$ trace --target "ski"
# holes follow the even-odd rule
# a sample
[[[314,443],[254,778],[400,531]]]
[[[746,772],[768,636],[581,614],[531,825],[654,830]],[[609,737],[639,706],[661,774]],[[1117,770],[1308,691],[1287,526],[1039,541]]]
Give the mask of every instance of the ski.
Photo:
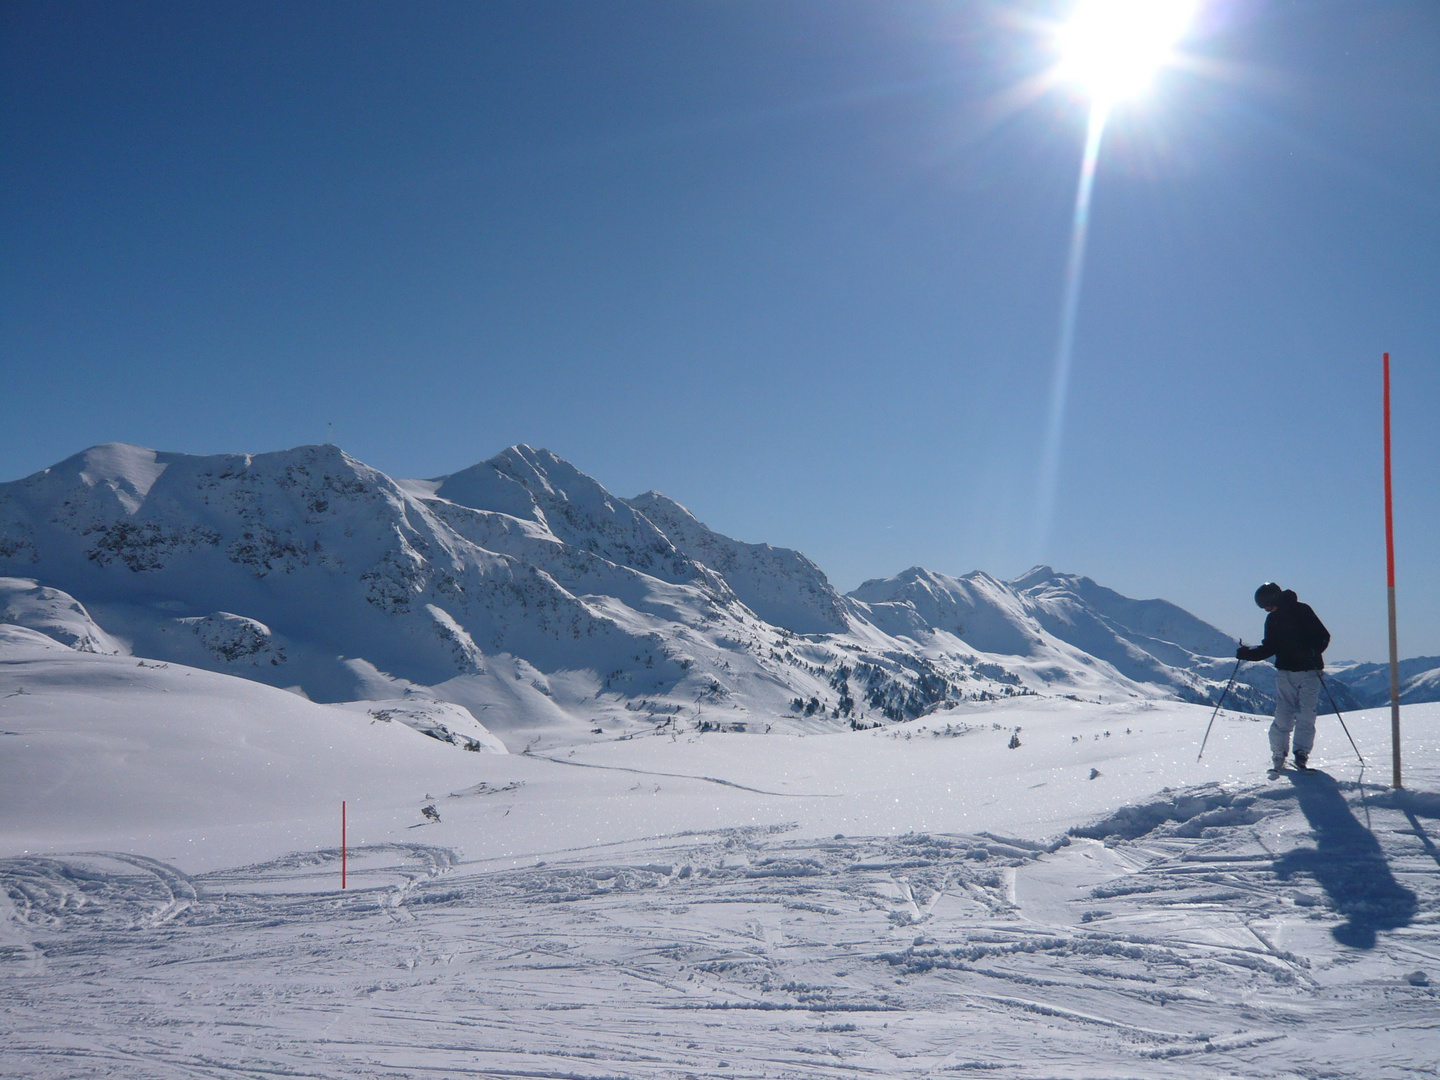
[[[1311,775],[1315,774],[1317,770],[1307,766],[1299,766],[1287,764],[1279,768],[1272,767],[1267,770],[1267,778],[1271,780],[1275,780],[1288,773],[1300,775]]]

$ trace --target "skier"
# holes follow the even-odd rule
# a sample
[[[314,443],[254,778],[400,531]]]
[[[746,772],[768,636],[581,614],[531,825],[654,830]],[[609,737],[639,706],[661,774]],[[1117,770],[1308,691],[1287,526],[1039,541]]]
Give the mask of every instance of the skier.
[[[1309,754],[1314,744],[1316,714],[1324,652],[1330,641],[1330,634],[1310,606],[1299,602],[1294,590],[1283,590],[1274,582],[1265,582],[1255,592],[1255,604],[1268,612],[1262,644],[1255,646],[1241,646],[1235,655],[1241,660],[1258,662],[1274,656],[1276,669],[1276,699],[1274,720],[1268,733],[1275,773],[1283,769],[1294,733],[1293,760],[1298,769],[1307,770]]]

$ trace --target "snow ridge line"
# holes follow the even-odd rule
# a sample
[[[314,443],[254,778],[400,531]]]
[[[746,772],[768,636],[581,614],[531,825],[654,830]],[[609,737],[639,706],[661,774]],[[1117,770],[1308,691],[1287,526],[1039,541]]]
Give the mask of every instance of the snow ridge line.
[[[702,781],[750,792],[769,796],[797,798],[841,798],[844,793],[782,793],[751,787],[721,778],[645,770],[636,768],[566,760],[541,754],[531,754],[530,756],[563,765],[632,773],[641,775]]]
[[[1185,1036],[1113,1020],[1060,1006],[1045,1004],[1024,999],[998,995],[977,995],[980,999],[1030,1012],[1038,1015],[1069,1020],[1126,1032],[1158,1042],[1172,1043],[1187,1038],[1198,1038],[1194,1036]]]
[[[823,1013],[830,1012],[869,1013],[898,1012],[905,1010],[898,1006],[879,1004],[864,1004],[849,1002],[772,1002],[768,1001],[746,1002],[725,1001],[701,1004],[664,1005],[659,1007],[665,1011],[682,1010],[726,1011],[731,1010]]]
[[[1179,1045],[1139,1051],[1142,1057],[1160,1059],[1179,1057],[1191,1054],[1204,1053],[1227,1052],[1249,1048],[1285,1039],[1289,1037],[1283,1033],[1267,1032],[1239,1034],[1217,1038],[1197,1036],[1198,1045]]]
[[[1261,796],[1250,792],[1227,791],[1211,783],[1189,791],[1168,793],[1165,797],[1136,805],[1122,806],[1113,813],[1089,825],[1072,827],[1068,836],[1105,841],[1115,837],[1125,840],[1135,840],[1170,822],[1180,822],[1177,834],[1187,836],[1199,836],[1202,830],[1213,827],[1252,824],[1268,815],[1257,805]]]
[[[1172,948],[1150,942],[1091,933],[1079,938],[1046,933],[1030,935],[1014,942],[976,938],[962,945],[951,947],[911,947],[899,952],[882,952],[876,957],[908,974],[918,974],[938,969],[964,970],[971,964],[985,959],[1023,954],[1048,954],[1085,957],[1117,957],[1154,965],[1161,964],[1186,966],[1186,960]]]
[[[1017,857],[1032,857],[1039,854],[1052,854],[1061,848],[1070,846],[1070,834],[1063,835],[1048,843],[1006,836],[983,830],[974,835],[993,841],[996,844],[1020,850],[1025,854]]]

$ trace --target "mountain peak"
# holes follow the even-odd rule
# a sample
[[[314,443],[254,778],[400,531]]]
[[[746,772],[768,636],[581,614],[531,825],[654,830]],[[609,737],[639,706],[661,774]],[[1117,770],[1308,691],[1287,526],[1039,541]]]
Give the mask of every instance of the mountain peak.
[[[673,499],[654,489],[650,489],[626,501],[643,512],[645,507],[660,508],[669,513],[679,515],[698,523],[698,518],[687,508]]]
[[[1043,582],[1049,581],[1061,576],[1049,564],[1038,564],[1020,576],[1006,583],[1015,589],[1021,591]]]
[[[132,514],[168,465],[155,450],[121,442],[112,442],[93,446],[56,467],[56,471],[64,473],[73,468],[80,482],[91,488],[103,483],[111,487]]]

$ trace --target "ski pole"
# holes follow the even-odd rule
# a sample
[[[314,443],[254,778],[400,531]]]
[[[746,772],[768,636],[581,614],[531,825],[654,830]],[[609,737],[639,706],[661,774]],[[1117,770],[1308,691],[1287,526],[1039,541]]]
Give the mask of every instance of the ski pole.
[[[1323,673],[1320,673],[1320,681],[1342,726],[1360,762],[1362,769],[1365,769],[1365,762],[1346,725],[1337,703],[1324,678]]]
[[[1242,661],[1237,657],[1236,663],[1226,687],[1218,701],[1208,724],[1197,759],[1197,763],[1203,758],[1203,754],[1214,721],[1222,704],[1229,692],[1238,673],[1239,667]]]

